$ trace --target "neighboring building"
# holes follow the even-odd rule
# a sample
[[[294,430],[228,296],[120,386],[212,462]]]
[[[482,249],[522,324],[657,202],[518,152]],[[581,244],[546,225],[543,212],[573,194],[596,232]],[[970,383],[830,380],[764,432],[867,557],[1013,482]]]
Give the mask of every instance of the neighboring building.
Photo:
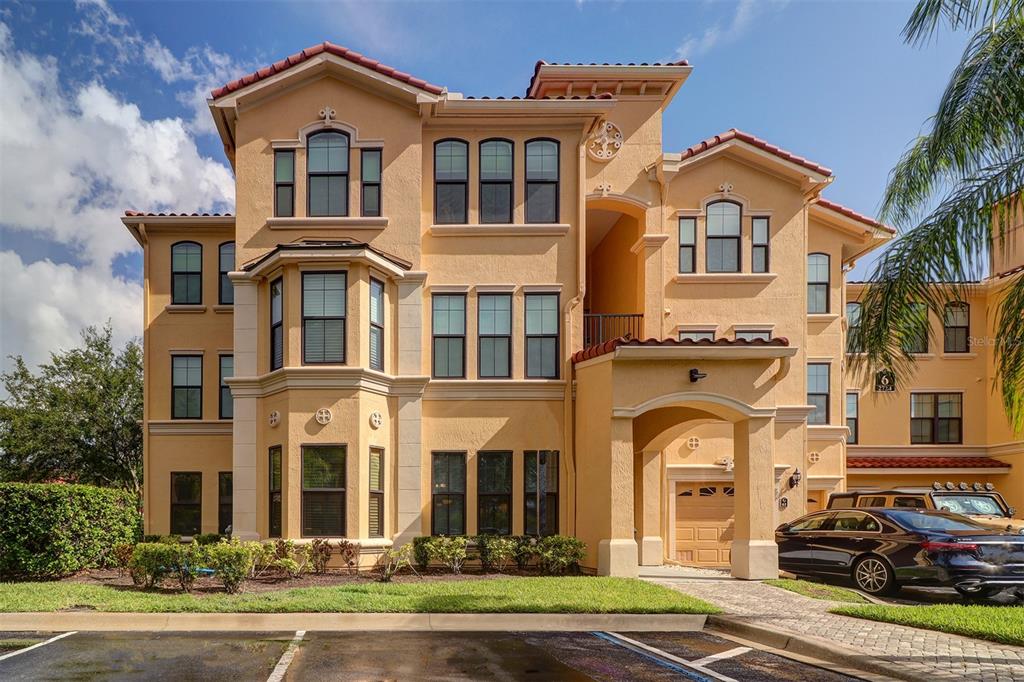
[[[145,532],[193,534],[227,529],[242,538],[348,537],[362,545],[366,565],[384,548],[422,534],[573,534],[587,542],[586,568],[624,576],[664,559],[731,567],[737,576],[759,578],[777,575],[774,527],[846,484],[844,273],[857,258],[891,238],[891,230],[821,197],[832,171],[735,129],[676,154],[662,151],[662,114],[692,70],[686,63],[642,65],[538,65],[523,99],[469,99],[326,42],[215,90],[209,105],[236,177],[236,217],[127,213],[122,220],[145,249]]]

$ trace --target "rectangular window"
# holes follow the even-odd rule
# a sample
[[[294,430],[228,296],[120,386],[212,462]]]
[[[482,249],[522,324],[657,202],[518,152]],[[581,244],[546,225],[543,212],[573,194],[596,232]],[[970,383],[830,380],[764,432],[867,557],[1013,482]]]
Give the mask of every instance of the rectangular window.
[[[962,442],[962,395],[958,393],[913,393],[911,397],[911,444],[958,444]]]
[[[232,519],[233,489],[233,477],[232,472],[219,472],[218,477],[218,533],[222,535],[227,535],[231,533]]]
[[[905,351],[912,354],[927,354],[929,349],[928,330],[929,325],[928,318],[928,306],[923,303],[914,303],[910,314],[911,318],[904,336],[903,346]]]
[[[479,378],[510,378],[511,352],[511,308],[512,298],[510,294],[482,294],[478,296]]]
[[[807,276],[808,288],[807,309],[809,314],[825,314],[830,312],[829,300],[830,280],[830,258],[827,254],[816,253],[808,255],[808,272]]]
[[[525,294],[526,319],[525,324],[526,352],[526,378],[559,378],[559,317],[558,310],[559,298],[558,294],[537,294]]]
[[[696,219],[691,217],[679,218],[679,273],[696,273]]]
[[[557,223],[559,211],[559,143],[554,140],[530,140],[525,144],[526,154],[526,185],[525,189],[526,223]]]
[[[734,332],[735,340],[755,341],[756,340],[769,341],[772,337],[772,332],[769,330],[743,330]]]
[[[807,403],[815,408],[808,417],[808,424],[829,424],[830,365],[826,363],[807,363]]]
[[[202,474],[198,472],[190,472],[186,473],[172,472],[171,476],[170,533],[175,535],[192,536],[200,534],[201,530],[201,500]]]
[[[765,273],[769,272],[770,261],[769,260],[769,219],[766,217],[754,217],[752,221],[752,272],[757,273]]]
[[[859,414],[859,397],[857,393],[849,391],[846,395],[846,424],[850,432],[847,442],[849,444],[857,444],[858,440]]]
[[[435,224],[464,224],[468,222],[468,144],[461,140],[440,140],[434,146],[435,214]]]
[[[269,537],[279,538],[282,534],[282,446],[274,446],[269,449],[268,475],[269,489]]]
[[[234,270],[235,264],[235,242],[227,242],[220,245],[218,258],[219,262],[219,286],[218,303],[222,305],[233,305],[233,285],[229,277],[229,273]]]
[[[172,419],[202,419],[202,370],[203,358],[199,355],[174,355],[172,359]]]
[[[302,327],[304,364],[340,364],[345,362],[346,296],[347,277],[345,272],[302,273],[302,294],[303,316]]]
[[[346,449],[345,445],[321,446],[302,446],[302,537],[345,537],[346,505]]]
[[[559,480],[558,463],[559,455],[558,451],[525,451],[524,456],[524,484],[525,518],[524,534],[538,536],[554,535],[558,533],[558,490]]]
[[[233,419],[233,400],[230,387],[226,384],[225,379],[233,377],[233,355],[220,355],[219,360],[219,419]]]
[[[485,140],[480,145],[480,223],[511,223],[513,202],[513,143],[507,140]]]
[[[464,294],[435,294],[432,298],[433,369],[433,376],[437,378],[465,378],[465,306],[466,298]]]
[[[708,273],[721,272],[740,272],[741,210],[739,205],[728,201],[719,201],[706,206],[706,269]]]
[[[370,537],[384,537],[384,520],[385,516],[384,495],[384,449],[371,447],[369,454],[369,492],[368,531]]]
[[[967,353],[969,349],[969,306],[964,303],[950,303],[945,306],[944,315],[944,353]]]
[[[382,215],[381,196],[382,156],[382,149],[363,149],[361,153],[361,212],[364,217],[378,217]]]
[[[193,242],[179,242],[171,246],[171,298],[172,305],[200,305],[202,301],[202,248],[200,244]]]
[[[371,277],[370,282],[370,331],[369,346],[370,368],[379,371],[384,371],[384,283]]]
[[[294,150],[276,150],[274,157],[275,192],[274,215],[278,217],[294,217],[294,164],[295,154]]]
[[[846,304],[846,314],[848,326],[847,331],[847,353],[859,353],[863,352],[863,345],[860,336],[860,328],[861,304],[857,302],[850,302]]]
[[[275,370],[283,367],[283,280],[279,278],[270,283],[270,369]]]
[[[465,534],[466,453],[462,452],[433,452],[432,457],[432,535],[456,536]]]
[[[509,451],[497,451],[495,452],[479,452],[477,456],[478,470],[478,535],[511,535],[512,478],[512,464],[513,454]]]
[[[715,331],[711,330],[691,330],[689,331],[679,331],[678,337],[680,341],[715,341]]]

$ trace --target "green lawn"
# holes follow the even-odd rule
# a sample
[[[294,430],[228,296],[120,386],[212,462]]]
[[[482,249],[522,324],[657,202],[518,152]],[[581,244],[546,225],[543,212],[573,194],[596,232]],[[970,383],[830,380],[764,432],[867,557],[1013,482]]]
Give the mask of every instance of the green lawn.
[[[812,598],[859,604],[871,603],[860,594],[852,590],[836,586],[803,580],[785,579],[765,580],[765,583],[777,587],[797,593]]]
[[[919,606],[887,606],[877,605],[837,607],[830,612],[838,614],[938,631],[1024,647],[1024,607],[944,604]]]
[[[54,611],[85,608],[113,612],[336,612],[535,613],[673,613],[706,614],[717,613],[718,609],[708,603],[673,590],[634,579],[599,577],[530,577],[479,580],[406,582],[389,584],[375,583],[301,588],[237,595],[217,594],[198,596],[66,582],[0,584],[0,612]]]

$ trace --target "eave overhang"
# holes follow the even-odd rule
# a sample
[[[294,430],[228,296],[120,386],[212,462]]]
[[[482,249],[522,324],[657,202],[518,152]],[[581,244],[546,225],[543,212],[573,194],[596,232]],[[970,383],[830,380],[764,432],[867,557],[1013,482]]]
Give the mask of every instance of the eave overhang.
[[[794,183],[806,194],[814,196],[832,182],[833,177],[827,169],[819,170],[787,159],[741,139],[733,138],[695,154],[687,155],[676,153],[664,153],[659,172],[666,182],[670,182],[676,177],[690,168],[698,166],[723,154],[727,154],[739,160],[758,167],[770,169],[777,175]]]
[[[231,273],[231,279],[261,279],[287,263],[332,263],[361,262],[376,268],[395,279],[403,279],[411,268],[411,263],[386,253],[367,244],[354,242],[327,242],[323,243],[304,243],[279,245],[259,258],[243,265],[240,271]]]
[[[235,217],[230,215],[145,214],[123,214],[121,221],[140,245],[144,246],[147,241],[147,233],[153,229],[168,228],[179,229],[184,226],[189,226],[197,230],[212,229],[218,230],[228,227],[233,227],[235,223]]]
[[[608,93],[617,98],[661,100],[661,108],[665,108],[677,93],[694,68],[685,62],[670,64],[549,64],[539,61],[527,92],[527,98],[542,100],[554,93],[560,96],[597,95]]]

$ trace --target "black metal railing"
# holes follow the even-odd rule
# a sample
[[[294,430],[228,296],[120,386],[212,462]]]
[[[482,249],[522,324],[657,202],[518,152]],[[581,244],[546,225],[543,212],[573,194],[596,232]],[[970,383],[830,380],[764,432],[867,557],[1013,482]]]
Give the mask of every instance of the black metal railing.
[[[643,334],[643,314],[612,314],[584,313],[584,347],[590,347],[619,337],[642,338]]]

